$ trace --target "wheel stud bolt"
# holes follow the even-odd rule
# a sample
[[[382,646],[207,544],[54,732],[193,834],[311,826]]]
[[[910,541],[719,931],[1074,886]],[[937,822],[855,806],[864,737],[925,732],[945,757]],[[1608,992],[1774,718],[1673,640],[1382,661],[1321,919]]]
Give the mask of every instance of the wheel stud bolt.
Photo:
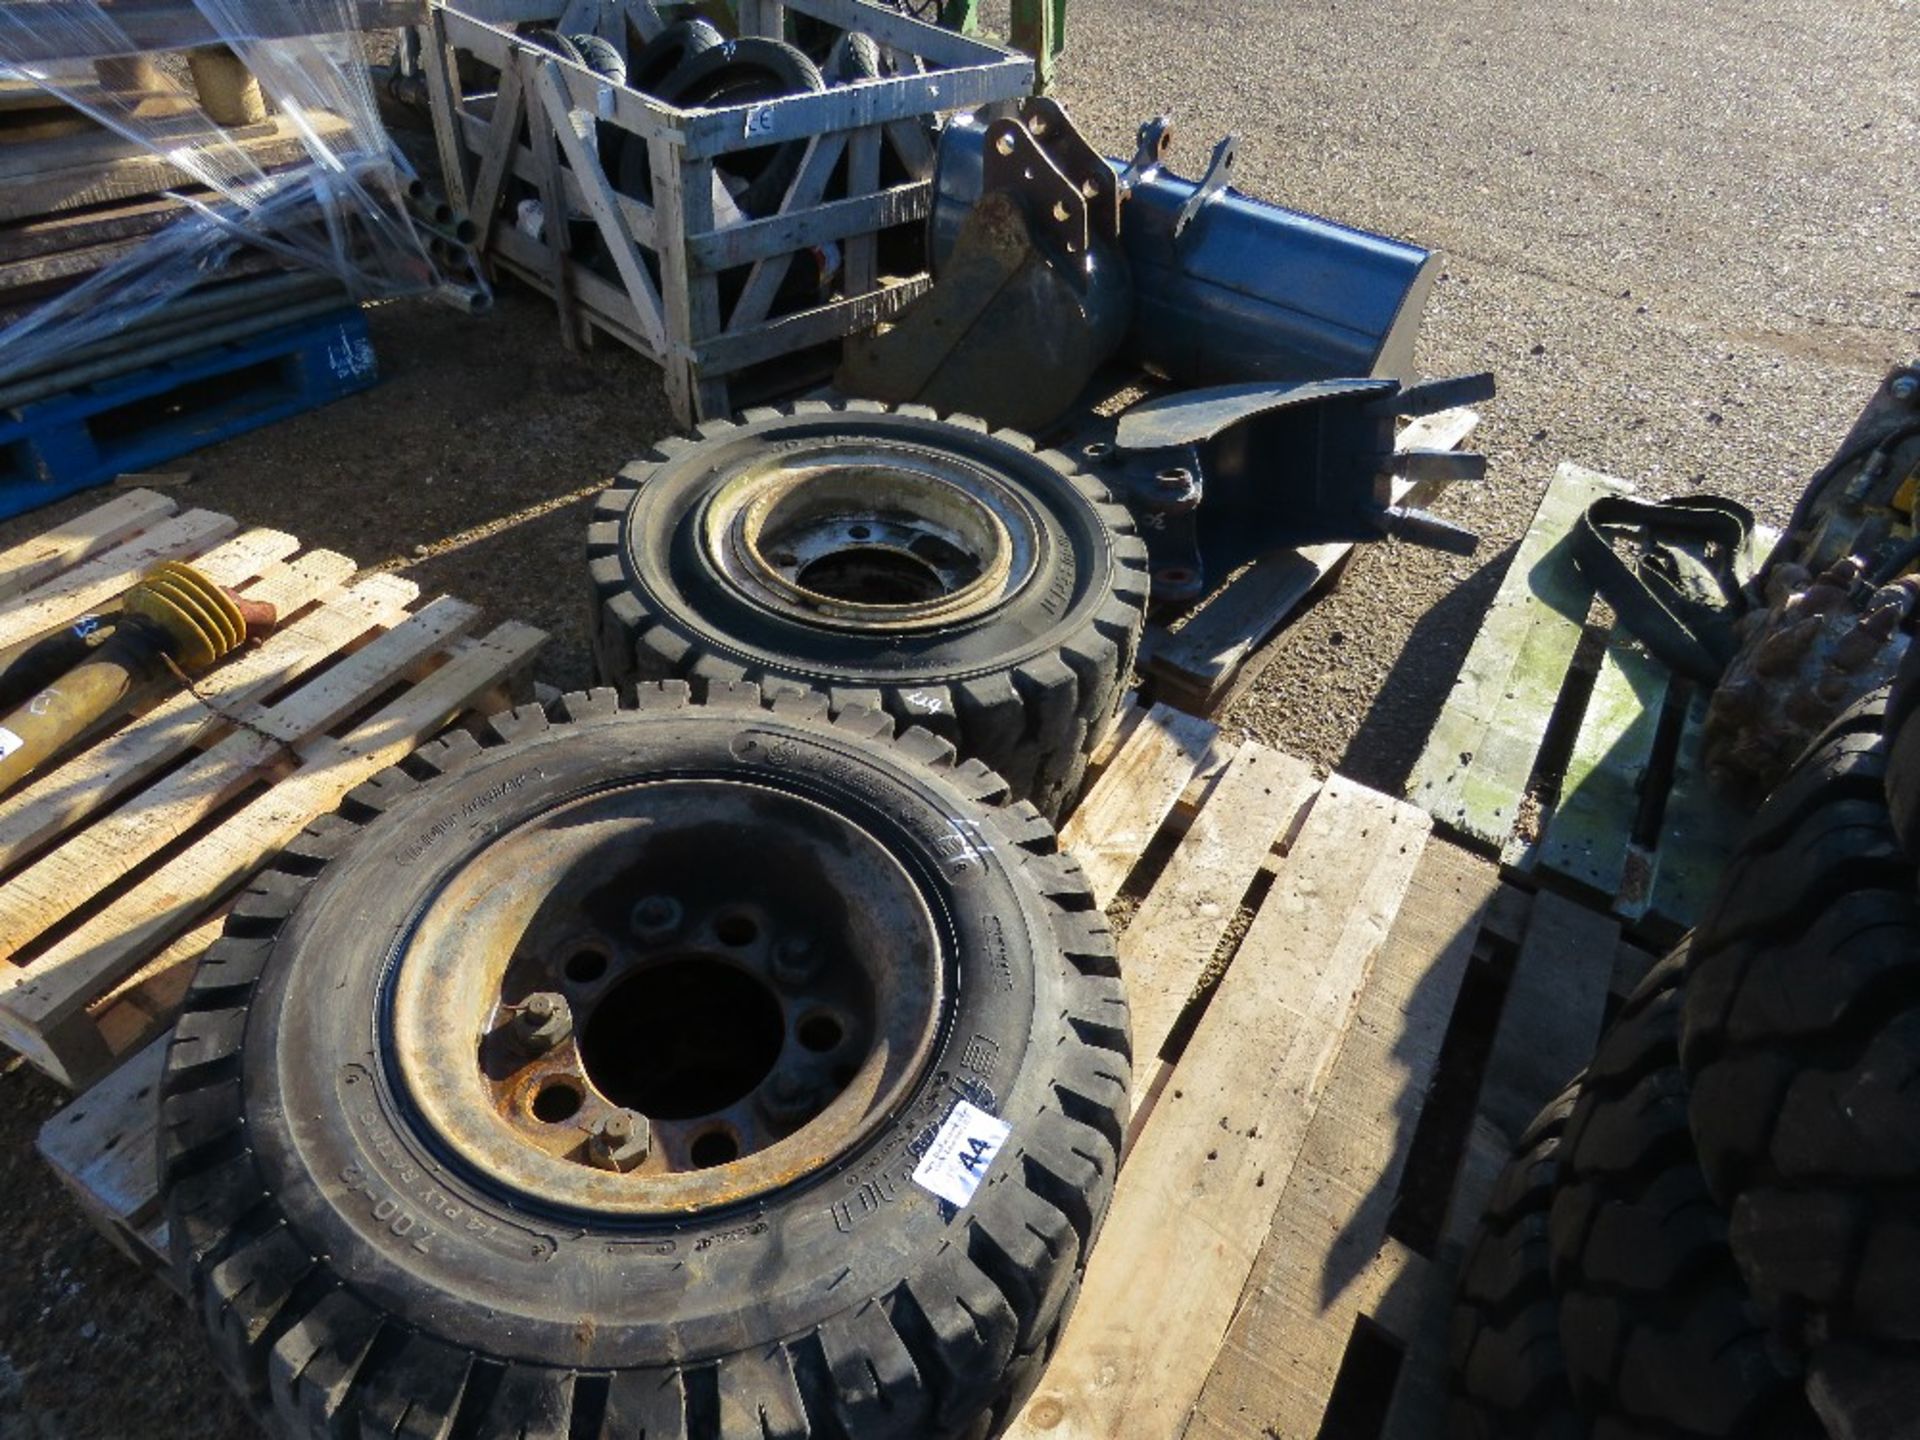
[[[601,1168],[623,1173],[631,1170],[645,1161],[651,1149],[651,1127],[647,1117],[632,1110],[620,1109],[611,1112],[600,1119],[590,1137],[589,1150],[593,1163]]]
[[[760,1106],[769,1119],[777,1123],[792,1123],[808,1117],[816,1107],[817,1088],[798,1076],[782,1074],[774,1076],[761,1094]]]
[[[637,938],[644,940],[656,940],[668,937],[680,928],[684,912],[679,902],[668,895],[651,895],[641,898],[633,907],[630,917],[630,927]]]
[[[537,992],[523,1001],[514,1017],[512,1024],[515,1039],[527,1053],[535,1055],[547,1053],[565,1041],[572,1033],[573,1023],[570,1007],[563,996],[549,992]]]
[[[772,963],[773,974],[777,983],[786,986],[803,984],[814,977],[820,968],[822,958],[819,947],[807,936],[791,936],[781,941],[775,950]]]

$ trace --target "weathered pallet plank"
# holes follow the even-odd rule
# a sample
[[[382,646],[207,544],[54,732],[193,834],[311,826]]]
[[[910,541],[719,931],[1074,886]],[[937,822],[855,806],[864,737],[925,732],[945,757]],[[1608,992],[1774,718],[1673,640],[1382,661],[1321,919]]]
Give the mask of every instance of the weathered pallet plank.
[[[498,683],[500,676],[524,664],[546,637],[533,628],[510,621],[427,677],[338,740],[321,734],[293,745],[301,768],[230,816],[15,973],[0,997],[0,1038],[57,1076],[62,1072],[40,1037],[80,1012],[92,998],[140,967],[148,955],[193,923],[194,917],[245,880],[317,816],[334,809],[353,787],[400,759]]]
[[[1475,1114],[1459,1160],[1455,1185],[1445,1222],[1444,1245],[1453,1255],[1463,1254],[1489,1194],[1524,1128],[1588,1060],[1601,1033],[1608,996],[1619,968],[1619,922],[1548,891],[1533,898],[1521,947],[1489,1050]]]
[[[1630,852],[1633,824],[1658,739],[1661,713],[1670,678],[1667,670],[1618,626],[1610,634],[1553,810],[1536,848],[1529,850],[1519,868],[1551,871],[1601,895],[1627,897],[1630,882],[1644,890],[1644,878],[1631,875]]]
[[[1062,829],[1060,842],[1079,858],[1101,908],[1109,904],[1207,756],[1218,730],[1209,722],[1157,705],[1108,767]]]
[[[46,532],[0,552],[0,601],[7,601],[176,513],[178,506],[172,498],[151,490],[133,489]]]
[[[1587,506],[1602,495],[1619,492],[1622,483],[1565,462],[1558,469],[1512,562],[1406,788],[1408,797],[1453,830],[1496,848],[1504,845],[1515,824],[1553,706],[1574,655],[1591,606],[1592,589],[1573,567],[1567,536]]]
[[[232,518],[201,509],[170,517],[25,592],[13,606],[0,615],[0,646],[9,646],[76,619],[121,594],[160,561],[192,557],[239,528]]]
[[[1419,812],[1336,777],[1326,784],[1181,1061],[1177,1083],[1163,1094],[1120,1179],[1103,1243],[1087,1273],[1080,1302],[1039,1391],[1007,1434],[1023,1440],[1175,1435],[1200,1392],[1326,1084],[1355,1006],[1425,843],[1431,822]],[[1179,1246],[1166,1243],[1175,1234],[1193,1237]]]
[[[11,956],[101,892],[128,869],[152,857],[284,759],[289,748],[344,719],[394,682],[408,667],[442,649],[478,617],[474,606],[443,598],[399,622],[368,645],[269,708],[258,709],[216,745],[142,791],[91,826],[71,836],[0,887],[0,955]],[[32,995],[44,983],[38,960],[0,974],[0,1009],[16,991]]]
[[[291,682],[373,627],[394,624],[417,593],[417,586],[393,576],[375,576],[336,601],[276,631],[265,643],[166,699],[133,724],[83,752],[0,801],[0,870],[59,832],[70,829],[184,753],[210,730],[253,721],[252,698]],[[296,609],[352,571],[352,561],[323,554],[285,569],[284,584],[249,587],[248,598],[277,600],[285,609]]]
[[[1690,928],[1705,909],[1740,840],[1751,812],[1715,786],[1706,766],[1702,750],[1708,696],[1695,693],[1684,718],[1673,763],[1673,781],[1666,798],[1658,849],[1644,861],[1651,874],[1643,911],[1662,938],[1671,938]]]
[[[1508,986],[1490,1054],[1499,1058],[1483,1078],[1478,1111],[1496,1126],[1509,1146],[1571,1076],[1561,1057],[1590,1055],[1601,1029],[1620,933],[1619,922],[1550,891],[1534,896],[1524,940]]]
[[[163,1270],[164,1240],[157,1181],[158,1089],[169,1037],[162,1036],[49,1120],[39,1133],[37,1148],[102,1234],[145,1269]]]
[[[1261,1440],[1270,1435],[1317,1435],[1367,1287],[1363,1283],[1384,1241],[1403,1169],[1483,913],[1499,881],[1495,867],[1451,847],[1428,845],[1373,968],[1297,1160],[1280,1196],[1275,1223],[1185,1435]]]

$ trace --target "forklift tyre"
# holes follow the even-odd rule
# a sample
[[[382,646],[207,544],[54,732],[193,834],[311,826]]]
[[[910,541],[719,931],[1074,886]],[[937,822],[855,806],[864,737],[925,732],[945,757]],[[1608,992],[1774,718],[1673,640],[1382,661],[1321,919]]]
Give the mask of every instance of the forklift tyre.
[[[175,1264],[225,1373],[276,1435],[639,1436],[654,1440],[983,1440],[1031,1390],[1067,1315],[1112,1192],[1130,1077],[1127,1009],[1110,934],[1080,871],[1032,807],[1008,802],[1003,781],[931,735],[864,710],[829,721],[824,698],[717,686],[704,706],[673,684],[643,687],[628,710],[606,689],[494,716],[481,739],[459,730],[353,791],[339,813],[309,827],[242,896],[187,995],[161,1083],[161,1187]]]
[[[1835,1436],[1889,1434],[1888,1416],[1910,1423],[1920,1391],[1920,930],[1914,847],[1920,789],[1920,649],[1915,649],[1896,692],[1879,691],[1840,716],[1756,814],[1696,934],[1682,1054],[1691,1084],[1690,1120],[1707,1180],[1731,1219],[1731,1242],[1749,1286],[1772,1319],[1783,1345],[1806,1365],[1812,1400]]]
[[[1029,438],[964,417],[937,418],[929,408],[857,401],[748,411],[739,423],[708,422],[697,439],[670,438],[621,473],[597,503],[588,532],[594,654],[602,680],[626,689],[638,681],[683,677],[699,687],[745,681],[824,692],[834,711],[868,706],[934,731],[1007,779],[1014,795],[1056,818],[1078,791],[1089,753],[1113,720],[1137,651],[1148,587],[1146,552],[1127,511],[1061,454],[1036,450]]]

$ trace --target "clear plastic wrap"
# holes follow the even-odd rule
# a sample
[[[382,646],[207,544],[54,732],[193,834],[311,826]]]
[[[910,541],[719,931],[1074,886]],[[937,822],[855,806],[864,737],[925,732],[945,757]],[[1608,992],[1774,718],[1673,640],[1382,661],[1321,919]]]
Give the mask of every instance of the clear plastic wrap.
[[[450,251],[408,208],[418,183],[380,121],[355,0],[179,0],[171,26],[154,0],[111,6],[95,0],[13,0],[0,6],[0,75],[29,81],[166,161],[185,179],[170,192],[187,207],[133,252],[0,330],[0,377],[42,371],[139,323],[184,293],[234,268],[234,258],[251,251],[337,280],[346,295],[359,299],[424,291],[472,277],[443,275],[439,260]],[[259,124],[230,133],[205,112],[182,55],[141,55],[170,31],[191,37],[193,47],[225,45],[258,83],[275,134],[296,141],[305,159],[269,168],[256,159]]]

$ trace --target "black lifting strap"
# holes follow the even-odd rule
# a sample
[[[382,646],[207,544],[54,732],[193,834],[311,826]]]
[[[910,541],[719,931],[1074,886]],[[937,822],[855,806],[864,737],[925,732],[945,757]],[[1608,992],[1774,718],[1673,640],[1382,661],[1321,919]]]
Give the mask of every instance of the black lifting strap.
[[[1573,532],[1573,558],[1578,569],[1633,634],[1671,670],[1708,686],[1716,684],[1735,651],[1734,623],[1749,605],[1754,517],[1745,507],[1723,497],[1694,495],[1653,502],[1612,495],[1592,503]],[[1638,548],[1638,562],[1630,566],[1614,546],[1622,538]]]

